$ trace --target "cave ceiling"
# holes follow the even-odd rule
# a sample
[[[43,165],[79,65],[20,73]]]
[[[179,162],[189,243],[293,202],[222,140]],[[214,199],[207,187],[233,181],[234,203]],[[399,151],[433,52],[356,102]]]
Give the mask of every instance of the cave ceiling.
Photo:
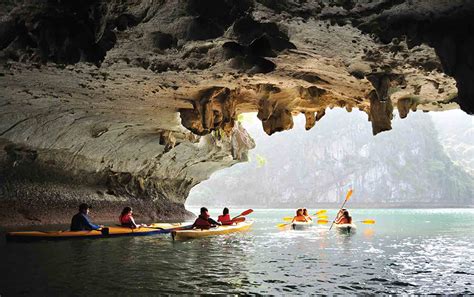
[[[117,1],[4,1],[0,6],[0,95],[2,110],[2,135],[21,123],[24,115],[80,114],[93,119],[96,133],[101,133],[101,127],[119,122],[138,127],[204,135],[218,129],[230,132],[239,113],[256,111],[267,135],[293,128],[292,116],[303,112],[306,117],[306,128],[310,129],[324,115],[326,108],[341,107],[350,111],[355,108],[367,113],[375,134],[391,129],[390,121],[395,107],[403,118],[412,110],[432,111],[460,108],[469,113],[473,112],[473,57],[472,20],[474,4],[468,1],[375,0],[369,1],[290,0],[286,1],[257,0]]]

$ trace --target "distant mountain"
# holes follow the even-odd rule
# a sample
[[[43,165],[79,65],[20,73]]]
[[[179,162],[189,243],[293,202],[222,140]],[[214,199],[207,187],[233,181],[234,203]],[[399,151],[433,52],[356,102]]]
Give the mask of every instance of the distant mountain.
[[[309,131],[304,131],[304,117],[296,117],[294,130],[275,134],[269,138],[263,131],[257,119],[252,122],[244,121],[244,125],[256,141],[256,148],[250,152],[250,161],[215,173],[211,178],[192,189],[187,204],[220,207],[224,205],[262,207],[335,206],[343,201],[346,191],[351,185],[354,189],[354,194],[349,204],[354,207],[462,207],[474,205],[474,178],[450,159],[440,142],[437,131],[430,116],[421,112],[411,113],[407,118],[402,120],[397,117],[393,120],[393,130],[372,137],[370,124],[367,120],[367,115],[358,111],[348,113],[344,110],[337,109],[331,111]],[[446,137],[450,135],[450,147],[455,147],[458,137],[450,134],[446,128]],[[453,127],[452,132],[461,135],[464,131]],[[473,150],[472,146],[467,143],[464,151]],[[460,155],[459,159],[463,159],[467,155]]]
[[[453,111],[430,113],[436,128],[439,133],[439,139],[448,156],[452,159],[454,163],[462,167],[472,176],[474,176],[474,116],[467,116],[463,111],[457,110]]]

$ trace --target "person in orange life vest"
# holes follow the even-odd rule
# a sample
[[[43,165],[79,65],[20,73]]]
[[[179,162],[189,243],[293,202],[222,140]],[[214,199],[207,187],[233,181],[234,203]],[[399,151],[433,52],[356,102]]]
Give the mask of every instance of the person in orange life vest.
[[[212,219],[209,214],[208,209],[204,207],[203,206],[200,210],[200,214],[193,224],[193,228],[204,229],[208,229],[212,227],[214,227],[221,224]]]
[[[308,221],[313,221],[311,217],[310,215],[309,217],[308,210],[305,208],[303,208],[303,215],[307,220]]]
[[[133,214],[133,211],[131,207],[125,207],[119,217],[120,222],[121,226],[125,227],[129,227],[133,229],[138,228],[144,226],[144,227],[147,225],[137,224],[136,224],[132,214]]]
[[[306,222],[308,221],[304,215],[303,216],[303,211],[302,209],[298,209],[296,212],[296,216],[293,218],[292,223],[295,222]]]
[[[223,209],[223,214],[218,217],[218,222],[219,222],[223,225],[232,225],[233,223],[232,219],[231,218],[229,213],[229,209],[227,207]]]
[[[352,218],[347,210],[345,210],[341,213],[343,214],[334,222],[337,224],[351,224],[352,222]]]
[[[343,215],[344,211],[347,211],[345,210],[347,209],[343,208],[339,210],[336,216],[336,220],[335,218],[334,223],[340,219]]]

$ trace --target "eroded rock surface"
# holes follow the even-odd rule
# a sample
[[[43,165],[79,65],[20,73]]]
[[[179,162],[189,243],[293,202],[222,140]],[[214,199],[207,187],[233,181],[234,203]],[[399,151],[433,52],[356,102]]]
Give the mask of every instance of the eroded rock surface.
[[[334,1],[330,0],[276,1],[257,0],[63,1],[22,0],[1,2],[0,8],[0,137],[2,145],[1,194],[2,211],[25,222],[66,222],[80,200],[96,201],[101,219],[115,219],[120,207],[127,204],[136,205],[144,218],[176,217],[185,215],[183,204],[190,189],[214,171],[245,159],[246,151],[254,145],[244,131],[235,132],[238,113],[257,111],[265,132],[269,134],[293,128],[293,115],[304,112],[309,130],[324,116],[326,108],[345,107],[349,113],[355,107],[367,113],[375,134],[391,129],[392,107],[398,108],[401,116],[406,117],[410,110],[440,110],[460,107],[469,114],[473,112],[473,42],[471,36],[474,4],[467,1],[378,0],[374,1]],[[57,208],[56,216],[47,215]]]

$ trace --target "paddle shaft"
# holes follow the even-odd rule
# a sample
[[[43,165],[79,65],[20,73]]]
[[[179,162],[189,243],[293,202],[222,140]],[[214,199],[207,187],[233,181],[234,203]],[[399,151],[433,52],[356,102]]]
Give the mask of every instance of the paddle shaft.
[[[346,198],[344,202],[340,208],[338,212],[339,215],[340,210],[344,208],[345,205],[348,200],[348,198]],[[334,225],[335,219],[337,218],[337,214],[336,217],[333,221],[329,229],[329,231],[331,230],[333,225]]]

